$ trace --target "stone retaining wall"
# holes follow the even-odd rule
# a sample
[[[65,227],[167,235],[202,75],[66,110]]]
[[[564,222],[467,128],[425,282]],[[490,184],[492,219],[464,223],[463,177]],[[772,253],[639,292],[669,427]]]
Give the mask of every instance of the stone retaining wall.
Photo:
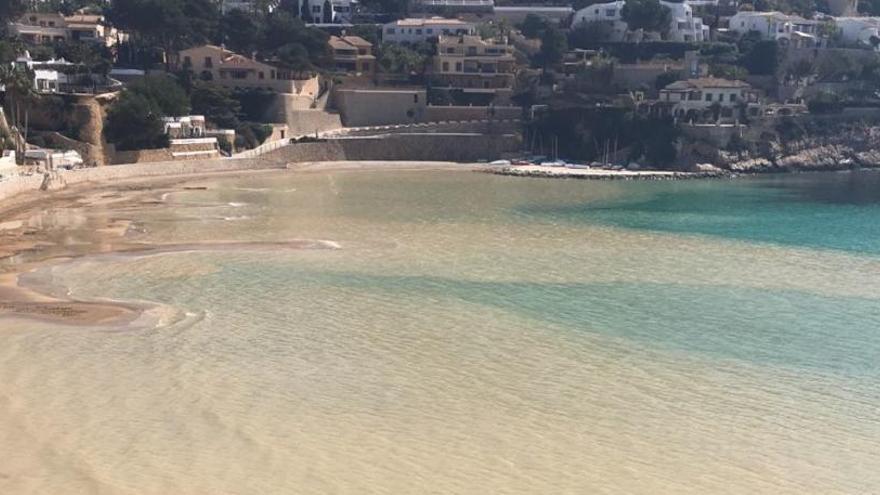
[[[46,179],[49,190],[69,185],[93,182],[105,183],[124,179],[263,169],[284,168],[293,163],[328,161],[454,161],[467,162],[496,159],[503,153],[518,150],[520,143],[519,138],[513,135],[456,135],[400,134],[359,138],[342,138],[318,142],[295,143],[268,152],[259,157],[237,158],[219,158],[183,161],[179,160],[106,166],[62,171],[47,180],[42,174],[26,177],[20,176],[0,181],[0,201],[24,192],[39,190]]]
[[[427,107],[424,121],[430,122],[447,121],[463,121],[491,119],[497,120],[512,119],[519,119],[522,115],[522,109],[514,106],[497,106],[493,107],[477,106],[432,106]],[[490,109],[495,114],[490,116]]]
[[[267,153],[264,157],[289,163],[316,161],[336,161],[341,160],[364,161],[449,161],[468,162],[497,159],[504,153],[517,151],[521,143],[516,135],[449,134],[390,134],[381,136],[338,138],[322,142],[298,143]]]

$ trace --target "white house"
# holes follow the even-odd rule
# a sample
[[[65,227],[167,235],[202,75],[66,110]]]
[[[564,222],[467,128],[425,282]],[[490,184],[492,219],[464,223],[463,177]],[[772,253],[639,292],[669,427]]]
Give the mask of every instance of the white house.
[[[476,34],[476,26],[472,23],[456,19],[449,19],[438,17],[433,17],[427,19],[411,18],[398,20],[384,25],[382,32],[382,41],[394,43],[418,43],[436,39],[441,35],[471,35]]]
[[[666,36],[669,41],[695,42],[708,41],[710,37],[710,28],[703,23],[701,18],[693,16],[693,7],[687,2],[669,2],[661,0],[660,4],[670,10],[671,22]],[[608,22],[612,25],[611,41],[623,41],[628,31],[627,23],[622,20],[621,12],[626,2],[622,0],[612,2],[592,5],[576,12],[572,23],[573,27],[585,22]]]
[[[574,16],[572,23],[573,28],[583,23],[598,22],[605,22],[610,24],[612,28],[610,39],[612,41],[620,41],[624,40],[628,29],[627,23],[622,21],[620,12],[626,2],[622,0],[612,2],[599,4],[594,4],[577,11]]]
[[[196,138],[203,138],[206,134],[206,121],[204,116],[200,115],[189,115],[178,117],[164,117],[163,121],[166,135],[173,139]]]
[[[675,2],[667,2],[661,0],[661,4],[669,9],[671,13],[671,25],[666,38],[672,41],[686,42],[691,41],[708,41],[710,38],[710,28],[702,22],[702,18],[693,16],[693,8],[687,1],[679,3]]]
[[[747,12],[743,11],[736,14],[729,19],[729,30],[742,34],[753,32],[759,33],[762,38],[770,40],[789,42],[798,47],[814,47],[820,45],[821,41],[818,35],[820,22],[775,12]]]
[[[855,43],[873,47],[877,47],[877,42],[880,41],[880,18],[876,17],[838,17],[834,19],[836,25],[840,31],[841,40],[848,43]]]
[[[40,93],[56,93],[60,91],[62,85],[68,83],[68,76],[62,69],[75,65],[63,59],[52,59],[44,61],[34,61],[27,50],[24,54],[16,59],[15,64],[22,67],[26,67],[34,76],[33,82],[35,90]]]
[[[659,102],[667,104],[671,107],[671,114],[677,118],[683,118],[689,121],[695,121],[715,119],[713,107],[718,107],[718,114],[717,118],[721,120],[732,119],[738,116],[737,108],[742,104],[757,103],[757,95],[748,83],[736,80],[730,80],[711,77],[700,78],[676,81],[661,89],[659,93]]]
[[[352,19],[353,8],[356,3],[354,0],[296,0],[300,13],[307,11],[310,18],[310,24],[350,24]]]
[[[81,156],[76,150],[62,150],[42,148],[32,148],[25,151],[24,162],[25,165],[38,166],[48,170],[63,168],[74,168],[82,165],[83,161]]]

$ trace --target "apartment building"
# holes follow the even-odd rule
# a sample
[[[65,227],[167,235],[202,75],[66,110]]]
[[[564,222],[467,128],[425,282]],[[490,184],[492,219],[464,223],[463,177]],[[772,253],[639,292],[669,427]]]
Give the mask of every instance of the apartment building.
[[[26,14],[17,21],[9,24],[10,32],[28,43],[35,44],[46,44],[61,41],[86,41],[100,43],[109,47],[126,40],[127,36],[123,33],[107,25],[104,17],[100,15],[78,14],[67,16],[57,13],[33,13]]]
[[[415,43],[435,41],[441,36],[473,35],[477,32],[475,24],[457,19],[450,19],[439,17],[432,17],[427,19],[415,18],[401,19],[384,25],[382,31],[382,38],[384,42],[397,43]]]
[[[339,71],[368,74],[375,72],[376,66],[376,60],[374,55],[372,55],[372,44],[362,38],[355,36],[331,36],[328,42],[331,50],[335,68]]]
[[[434,58],[432,80],[435,86],[462,90],[466,92],[509,92],[513,86],[515,69],[515,60],[512,46],[504,42],[492,40],[484,40],[474,35],[446,36],[441,35],[438,41],[437,54]]]
[[[687,2],[669,2],[660,0],[660,4],[669,9],[671,14],[670,25],[666,35],[669,41],[690,42],[708,41],[710,37],[710,28],[702,22],[702,18],[693,16],[693,7]],[[624,41],[629,31],[628,25],[622,18],[622,10],[625,4],[623,0],[591,5],[576,12],[573,21],[573,26],[587,22],[606,22],[612,25],[611,41]]]

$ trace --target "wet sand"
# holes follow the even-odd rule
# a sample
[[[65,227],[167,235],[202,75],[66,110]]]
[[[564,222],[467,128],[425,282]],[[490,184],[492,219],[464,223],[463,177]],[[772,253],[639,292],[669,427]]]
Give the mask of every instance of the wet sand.
[[[474,170],[484,166],[442,162],[320,162],[291,165],[287,171],[275,169],[209,173],[205,174],[134,178],[110,183],[82,183],[56,191],[24,193],[0,203],[0,317],[26,318],[62,324],[99,326],[124,324],[136,320],[145,308],[123,302],[83,301],[57,294],[51,288],[25,284],[20,276],[47,265],[99,254],[114,254],[146,255],[180,251],[242,249],[337,249],[336,245],[328,240],[294,239],[283,242],[213,242],[159,245],[132,242],[127,235],[135,219],[129,218],[109,218],[94,226],[88,243],[72,243],[66,234],[69,224],[42,225],[31,220],[42,211],[70,208],[87,208],[111,205],[118,209],[164,206],[167,193],[203,187],[192,184],[200,180],[221,176],[233,177],[247,175],[281,173],[315,173],[345,170]]]

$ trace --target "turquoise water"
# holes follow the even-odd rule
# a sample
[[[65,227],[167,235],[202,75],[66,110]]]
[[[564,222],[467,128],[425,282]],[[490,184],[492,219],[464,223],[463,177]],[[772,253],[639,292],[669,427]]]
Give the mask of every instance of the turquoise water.
[[[536,180],[460,172],[329,172],[261,175],[201,181],[206,190],[170,190],[165,204],[79,212],[93,220],[130,219],[129,242],[187,245],[186,250],[147,256],[104,255],[64,262],[27,276],[48,279],[79,297],[137,301],[149,305],[148,317],[123,327],[68,328],[23,321],[11,321],[0,338],[0,493],[678,493],[873,493],[880,490],[880,383],[880,242],[877,176],[820,174],[726,181],[614,182]],[[261,241],[322,240],[339,249],[284,249]],[[69,228],[70,244],[87,242],[79,229],[96,227],[87,220]],[[217,249],[212,243],[251,243]]]
[[[749,241],[771,242],[786,245],[833,249],[880,255],[880,173],[870,171],[850,174],[824,174],[676,184],[640,184],[633,187],[637,194],[605,202],[546,207],[541,205],[527,205],[522,208],[526,214],[577,222],[598,222],[621,227],[679,233],[702,234]]]

